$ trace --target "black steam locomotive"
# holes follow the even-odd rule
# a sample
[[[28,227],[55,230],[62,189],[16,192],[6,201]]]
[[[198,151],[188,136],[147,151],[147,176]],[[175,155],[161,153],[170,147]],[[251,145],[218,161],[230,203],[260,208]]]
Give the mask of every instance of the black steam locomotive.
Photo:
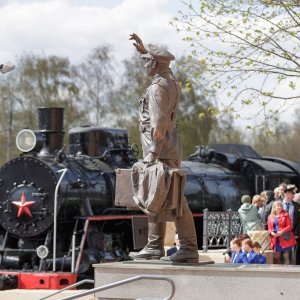
[[[18,149],[22,152],[20,156],[6,163],[0,170],[0,273],[2,277],[0,288],[16,287],[23,288],[61,288],[91,274],[91,264],[103,261],[116,261],[126,259],[128,251],[138,247],[132,236],[132,224],[146,218],[137,212],[114,206],[115,168],[130,168],[136,160],[136,147],[129,147],[127,130],[95,127],[82,127],[74,128],[69,131],[68,149],[63,149],[63,108],[38,108],[39,129],[35,132],[26,128],[18,133],[16,140]],[[201,214],[205,208],[215,211],[238,210],[240,197],[244,194],[252,195],[266,189],[273,189],[282,181],[299,184],[300,166],[293,162],[270,157],[262,158],[250,146],[240,145],[224,145],[216,144],[209,147],[198,147],[196,152],[181,164],[187,175],[186,195],[195,219],[200,243],[201,241]]]

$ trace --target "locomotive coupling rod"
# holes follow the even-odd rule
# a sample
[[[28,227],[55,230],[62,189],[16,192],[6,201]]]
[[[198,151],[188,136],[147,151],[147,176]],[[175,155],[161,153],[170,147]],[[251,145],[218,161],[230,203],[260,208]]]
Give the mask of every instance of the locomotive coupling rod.
[[[54,201],[54,213],[53,232],[53,270],[55,273],[56,269],[56,249],[57,231],[57,200],[59,187],[64,176],[68,169],[66,168],[63,169],[59,170],[58,169],[57,173],[62,173],[59,179],[55,188]]]

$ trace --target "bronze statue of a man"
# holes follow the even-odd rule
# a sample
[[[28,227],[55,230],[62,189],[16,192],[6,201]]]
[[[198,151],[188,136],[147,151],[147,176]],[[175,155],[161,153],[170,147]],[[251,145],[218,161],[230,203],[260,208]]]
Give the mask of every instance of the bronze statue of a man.
[[[171,168],[179,168],[181,163],[182,151],[181,145],[177,129],[176,114],[180,89],[169,67],[170,62],[176,58],[168,51],[164,49],[151,49],[147,50],[144,46],[141,39],[134,33],[130,35],[130,39],[135,41],[134,45],[144,61],[147,75],[152,77],[152,83],[143,94],[140,100],[139,115],[139,125],[140,135],[143,151],[143,163],[150,164],[158,160],[165,164]],[[130,257],[134,259],[155,259],[168,260],[174,262],[198,262],[198,252],[196,232],[193,217],[187,203],[184,197],[183,212],[182,216],[175,219],[175,224],[179,238],[180,248],[175,254],[169,257],[164,257],[164,240],[166,228],[166,222],[158,222],[157,216],[148,216],[148,244],[139,252],[130,252]]]

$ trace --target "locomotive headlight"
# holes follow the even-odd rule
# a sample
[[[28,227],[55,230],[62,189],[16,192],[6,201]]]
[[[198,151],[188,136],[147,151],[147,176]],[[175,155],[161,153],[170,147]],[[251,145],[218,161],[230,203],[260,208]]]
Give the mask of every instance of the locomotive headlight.
[[[16,138],[16,145],[18,149],[22,152],[29,152],[33,150],[34,149],[40,148],[43,144],[44,143],[44,139],[42,135],[38,133],[36,133],[31,130],[27,129],[23,129],[23,130],[19,132]]]
[[[47,257],[49,253],[49,249],[45,246],[44,245],[40,245],[36,250],[36,252],[39,258],[43,259]]]

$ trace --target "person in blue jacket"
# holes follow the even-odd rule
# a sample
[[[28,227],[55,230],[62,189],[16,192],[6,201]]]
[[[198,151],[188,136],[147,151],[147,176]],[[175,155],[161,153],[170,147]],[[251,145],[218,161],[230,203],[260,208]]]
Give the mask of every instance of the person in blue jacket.
[[[173,247],[169,248],[166,253],[166,256],[170,256],[177,252],[180,247],[179,238],[178,239],[178,235],[176,232],[175,236],[174,243]]]
[[[260,264],[266,264],[267,260],[267,258],[260,253],[261,249],[261,247],[260,243],[256,241],[257,242],[253,242],[252,247],[253,247],[253,251],[256,252],[259,258]]]
[[[240,239],[236,238],[230,242],[230,247],[232,251],[231,259],[231,263],[236,264],[238,263],[249,264],[248,258],[247,257],[247,253],[242,251],[242,242]]]
[[[242,243],[242,250],[247,253],[246,254],[250,265],[251,264],[260,264],[260,262],[259,257],[257,253],[253,251],[253,244],[251,239],[244,239]]]

